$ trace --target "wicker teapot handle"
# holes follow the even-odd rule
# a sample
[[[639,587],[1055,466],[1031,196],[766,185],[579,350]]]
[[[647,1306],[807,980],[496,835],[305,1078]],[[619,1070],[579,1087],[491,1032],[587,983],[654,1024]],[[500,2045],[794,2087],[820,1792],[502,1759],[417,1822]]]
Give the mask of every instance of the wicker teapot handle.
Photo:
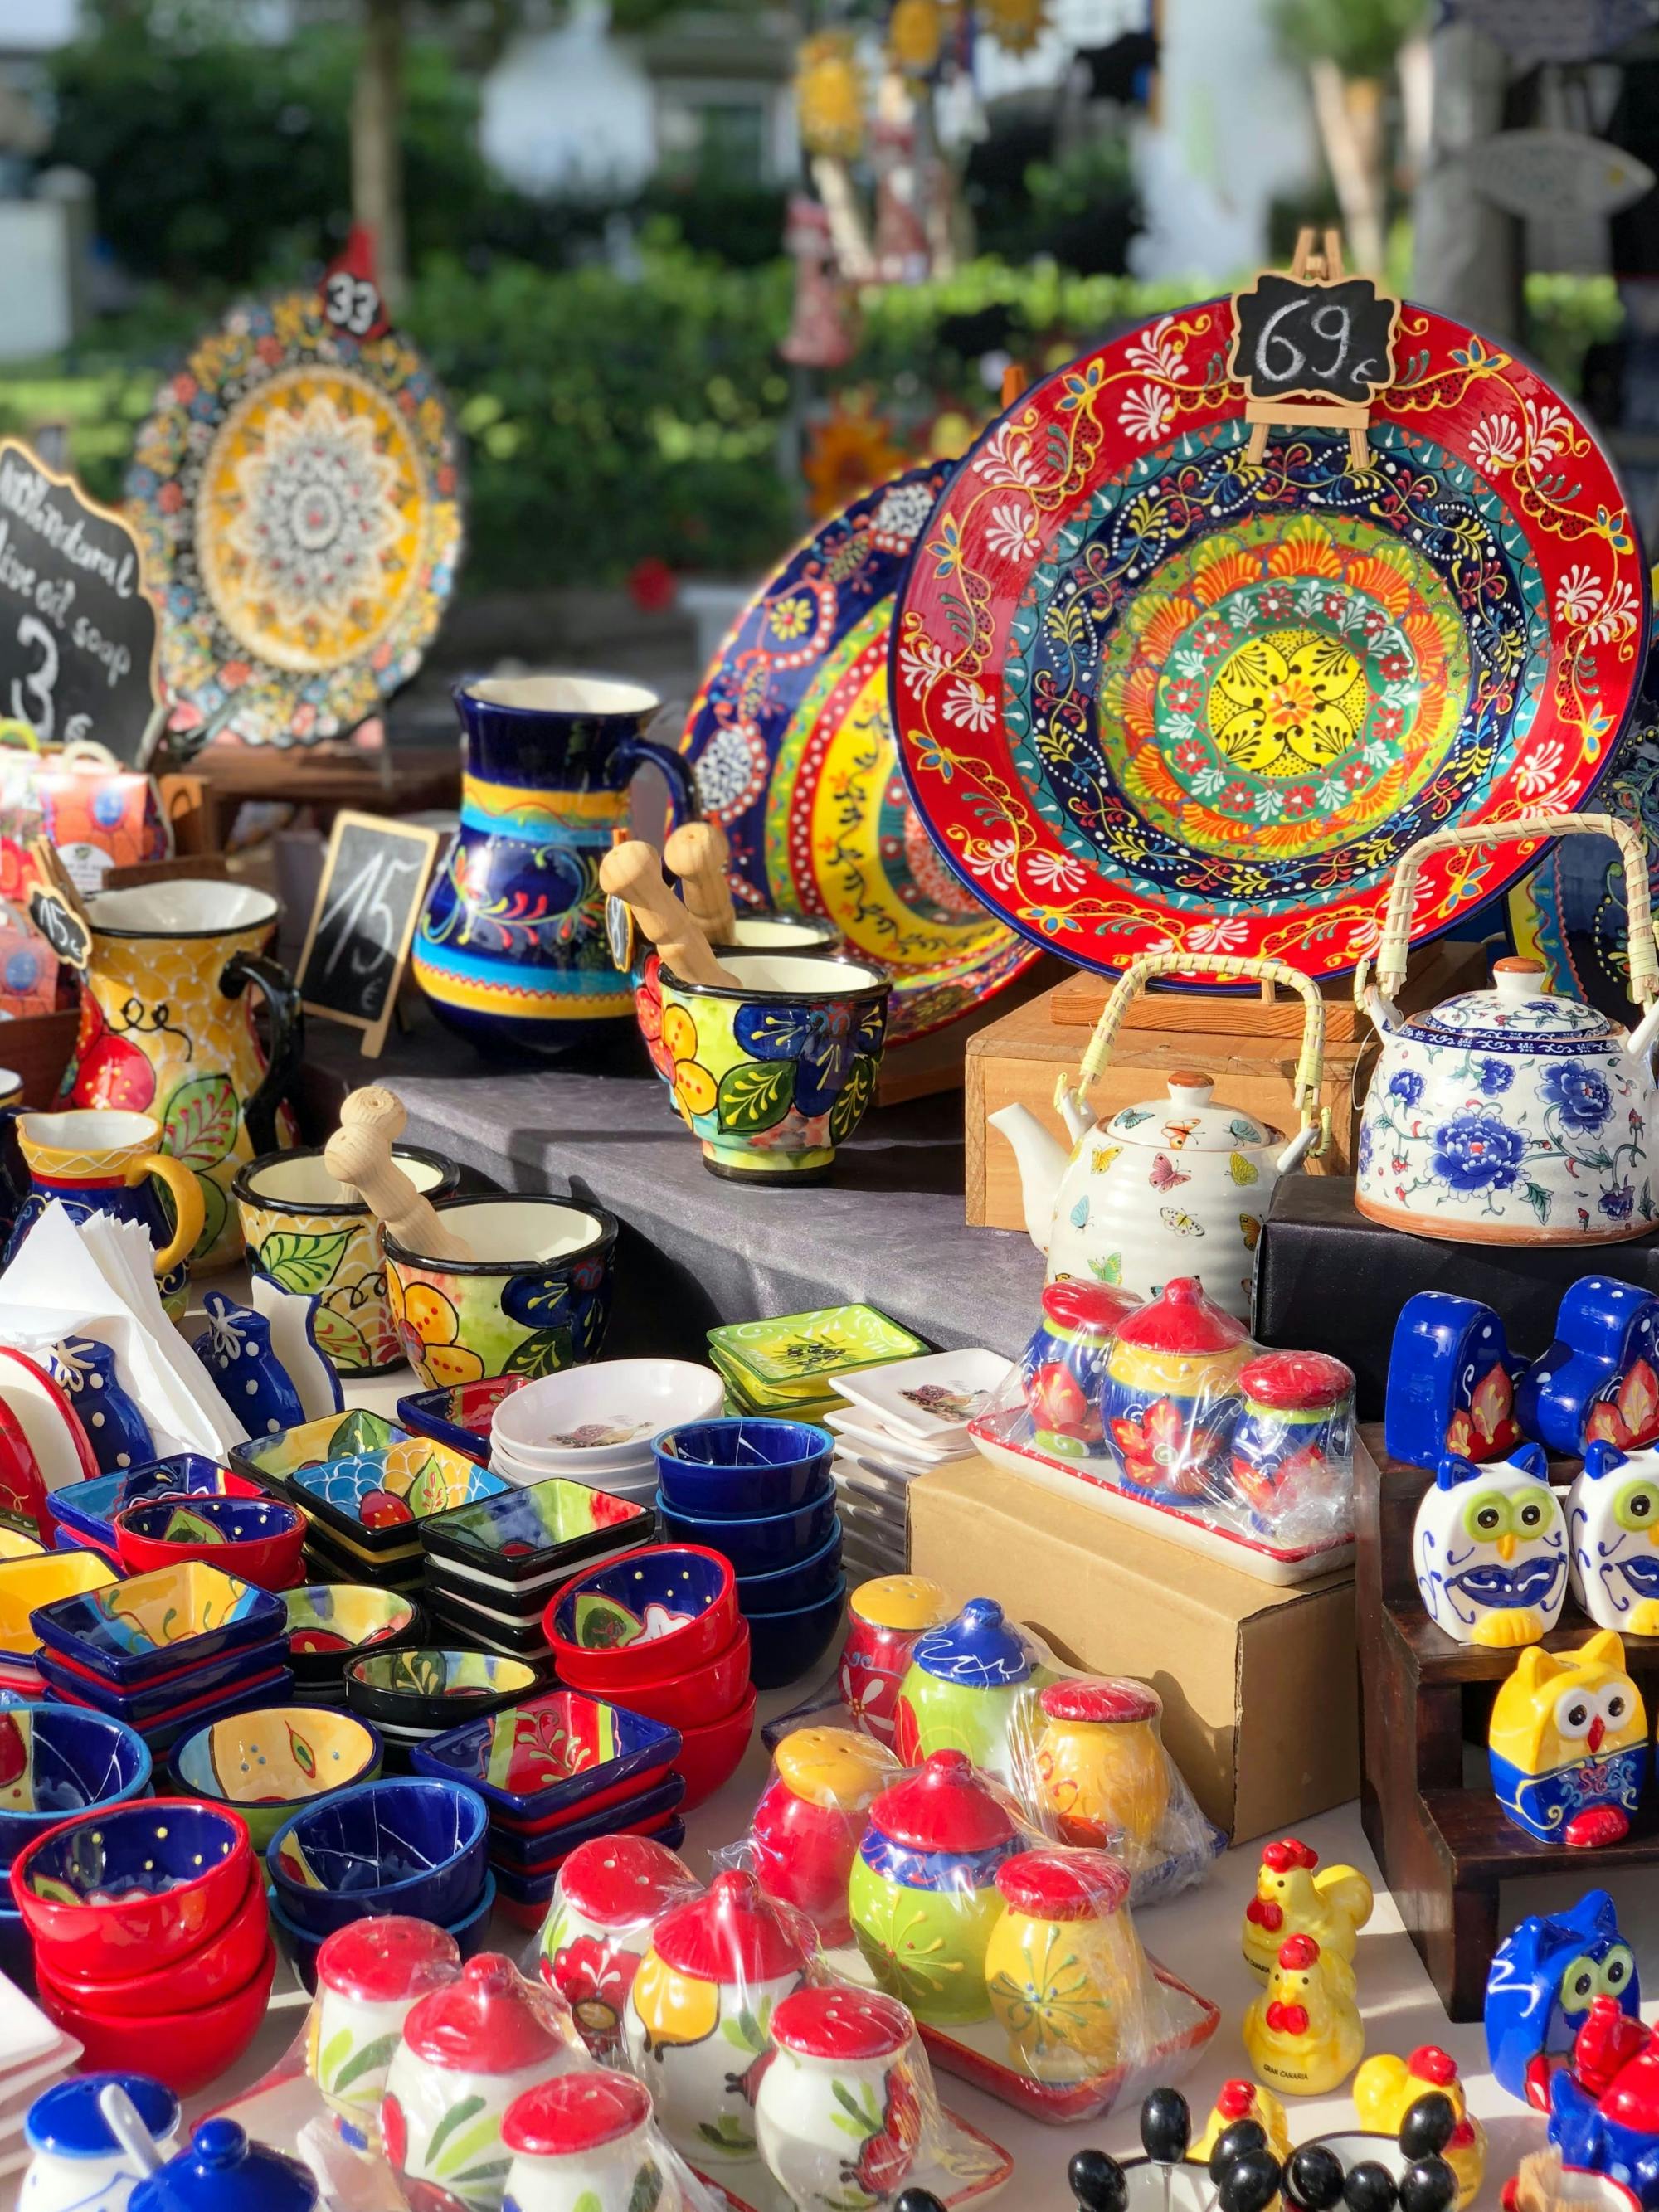
[[[1605,813],[1554,815],[1536,813],[1476,828],[1448,830],[1429,835],[1410,847],[1398,866],[1382,927],[1374,973],[1363,957],[1354,976],[1354,996],[1363,1007],[1370,987],[1391,1000],[1405,983],[1418,875],[1425,860],[1438,853],[1534,837],[1553,839],[1567,834],[1595,834],[1611,838],[1619,848],[1625,872],[1631,997],[1645,1008],[1659,995],[1659,951],[1656,949],[1647,862],[1643,840],[1632,824]]]
[[[1249,977],[1287,987],[1300,994],[1305,1009],[1303,1034],[1294,1085],[1294,1099],[1303,1130],[1320,1128],[1314,1151],[1322,1151],[1327,1131],[1319,1104],[1324,1036],[1325,1006],[1320,991],[1306,975],[1276,959],[1237,956],[1202,959],[1202,971],[1218,977]],[[1080,1103],[1106,1066],[1116,1036],[1133,1001],[1150,978],[1162,974],[1193,974],[1196,963],[1191,952],[1167,952],[1145,955],[1134,961],[1118,979],[1092,1033],[1073,1085],[1060,1078],[1054,1100],[1062,1111],[1068,1097]]]

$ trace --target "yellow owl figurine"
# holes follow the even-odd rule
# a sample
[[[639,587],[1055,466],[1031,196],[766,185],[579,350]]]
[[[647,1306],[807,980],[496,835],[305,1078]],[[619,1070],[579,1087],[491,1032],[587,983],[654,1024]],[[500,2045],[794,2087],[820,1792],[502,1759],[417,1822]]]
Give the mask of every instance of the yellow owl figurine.
[[[1494,1790],[1508,1818],[1540,1840],[1586,1848],[1613,1843],[1626,1835],[1645,1780],[1648,1761],[1647,1721],[1641,1693],[1625,1668],[1624,1645],[1614,1631],[1597,1631],[1577,1650],[1553,1654],[1534,1644],[1523,1650],[1494,1700],[1489,1735],[1490,1766]]]
[[[1314,1937],[1298,1933],[1283,1942],[1263,1994],[1253,2000],[1245,2014],[1242,2032],[1243,2045],[1257,2077],[1277,2092],[1304,2096],[1323,2094],[1337,2087],[1356,2067],[1364,2053],[1364,2031],[1354,1995],[1352,1966],[1334,1957],[1328,1963]]]
[[[1258,1869],[1255,1894],[1246,1907],[1243,1929],[1243,1952],[1246,1964],[1265,1983],[1286,1936],[1298,1933],[1311,1935],[1328,1960],[1334,1955],[1352,1962],[1358,1930],[1369,1920],[1374,1902],[1371,1885],[1361,1871],[1340,1863],[1316,1872],[1318,1853],[1296,1838],[1285,1838],[1265,1846]]]
[[[1467,2212],[1480,2191],[1485,2170],[1487,2144],[1485,2129],[1469,2112],[1455,2060],[1439,2047],[1425,2045],[1404,2057],[1385,2052],[1365,2060],[1354,2077],[1352,2096],[1360,2127],[1365,2131],[1397,2136],[1407,2114],[1419,2098],[1437,2091],[1449,2099],[1459,2123],[1442,2154],[1459,2181],[1458,2212]]]
[[[1290,2157],[1292,2143],[1285,2107],[1273,2092],[1248,2079],[1239,2078],[1224,2082],[1203,2130],[1188,2150],[1188,2160],[1206,2165],[1220,2134],[1237,2122],[1252,2118],[1260,2124],[1267,2136],[1267,2148],[1281,2162]]]

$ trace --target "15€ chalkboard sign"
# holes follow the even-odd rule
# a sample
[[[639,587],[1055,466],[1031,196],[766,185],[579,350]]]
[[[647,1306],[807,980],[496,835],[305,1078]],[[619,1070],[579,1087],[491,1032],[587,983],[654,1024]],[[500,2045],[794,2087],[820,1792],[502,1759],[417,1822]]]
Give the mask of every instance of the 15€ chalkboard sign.
[[[376,1057],[383,1046],[429,875],[442,839],[437,830],[423,825],[346,811],[336,817],[299,968],[298,985],[306,1012],[363,1030],[362,1054]]]
[[[144,766],[161,730],[157,614],[143,586],[139,547],[132,530],[120,515],[89,499],[73,478],[53,471],[21,441],[0,438],[0,714],[27,723],[43,744],[94,738],[127,766]]]

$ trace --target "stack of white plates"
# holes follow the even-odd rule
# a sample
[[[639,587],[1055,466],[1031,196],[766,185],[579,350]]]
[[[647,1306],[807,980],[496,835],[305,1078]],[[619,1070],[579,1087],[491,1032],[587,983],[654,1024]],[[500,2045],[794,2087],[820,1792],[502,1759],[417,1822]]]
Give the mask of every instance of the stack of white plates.
[[[0,1973],[0,2176],[18,2172],[28,2163],[31,2155],[22,2131],[32,2103],[73,2071],[82,2054],[81,2044],[64,2034],[4,1975]]]
[[[837,1486],[846,1565],[868,1577],[902,1572],[907,1565],[908,1486],[918,1477],[973,1453],[968,1422],[987,1408],[1009,1372],[1010,1361],[987,1348],[969,1348],[904,1360],[835,1380],[847,1408],[823,1417],[838,1440],[832,1469]]]
[[[523,1488],[559,1476],[651,1507],[658,1482],[653,1438],[665,1429],[718,1416],[724,1406],[724,1381],[712,1367],[660,1358],[599,1361],[533,1381],[501,1402],[492,1415],[490,1468],[506,1480]]]

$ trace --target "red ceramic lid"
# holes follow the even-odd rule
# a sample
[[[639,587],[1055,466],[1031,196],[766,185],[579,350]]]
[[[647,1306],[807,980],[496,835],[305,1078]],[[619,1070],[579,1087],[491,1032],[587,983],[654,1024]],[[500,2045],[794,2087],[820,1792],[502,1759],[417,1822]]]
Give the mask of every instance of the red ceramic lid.
[[[353,1923],[328,1936],[317,1955],[318,1980],[342,1995],[368,2002],[393,2002],[422,1995],[459,1977],[461,1961],[456,1941],[439,1926],[410,1917],[392,1916]]]
[[[1001,1802],[976,1775],[967,1755],[959,1750],[944,1750],[927,1758],[916,1775],[884,1792],[870,1808],[870,1824],[892,1840],[914,1850],[963,1854],[989,1849],[1012,1840],[1016,1833],[1015,1825]]]
[[[771,2018],[770,2031],[775,2043],[803,2057],[849,2062],[883,2058],[903,2049],[913,2033],[912,2017],[902,2004],[884,1995],[842,1987],[814,1987],[797,1991],[781,2002]]]
[[[508,1958],[484,1953],[467,1962],[459,1980],[432,1992],[416,2004],[404,2024],[404,2041],[416,2057],[443,2068],[486,2075],[510,2073],[564,2055],[567,2046],[554,2024],[553,2001],[523,1979]]]
[[[1166,1353],[1189,1355],[1233,1350],[1249,1338],[1247,1328],[1206,1297],[1197,1278],[1176,1278],[1168,1282],[1158,1297],[1127,1315],[1117,1328],[1121,1342]]]
[[[1246,1398],[1271,1408],[1287,1411],[1309,1410],[1339,1404],[1353,1392],[1354,1376],[1343,1363],[1328,1355],[1310,1352],[1272,1352],[1249,1362],[1239,1372],[1237,1387]]]
[[[633,2133],[651,2118],[653,2108],[649,2090],[631,2076],[608,2069],[568,2074],[538,2085],[515,2099],[501,2118],[501,2140],[508,2150],[549,2157],[587,2154]]]
[[[1131,1876],[1119,1862],[1105,1852],[1073,1850],[1036,1850],[1016,1855],[996,1870],[996,1888],[1012,1911],[1039,1920],[1066,1922],[1102,1917],[1120,1909],[1128,1896]]]
[[[656,1919],[671,1903],[698,1887],[689,1868],[673,1852],[647,1837],[618,1836],[598,1838],[577,1847],[562,1863],[557,1878],[560,1893],[580,1914],[602,1926],[620,1928]]]
[[[1142,1723],[1157,1719],[1161,1715],[1161,1698],[1150,1687],[1127,1679],[1083,1677],[1059,1680],[1044,1686],[1038,1699],[1044,1716],[1058,1720],[1095,1724]]]
[[[806,1961],[799,1923],[794,1916],[783,1914],[764,1896],[751,1875],[733,1870],[716,1876],[706,1896],[669,1912],[655,1929],[651,1942],[659,1957],[673,1970],[691,1978],[724,1984],[770,1981],[798,1972]]]
[[[1042,1311],[1046,1320],[1060,1329],[1073,1332],[1095,1331],[1103,1334],[1116,1330],[1123,1316],[1143,1303],[1136,1292],[1097,1283],[1067,1279],[1047,1284],[1041,1296]]]

